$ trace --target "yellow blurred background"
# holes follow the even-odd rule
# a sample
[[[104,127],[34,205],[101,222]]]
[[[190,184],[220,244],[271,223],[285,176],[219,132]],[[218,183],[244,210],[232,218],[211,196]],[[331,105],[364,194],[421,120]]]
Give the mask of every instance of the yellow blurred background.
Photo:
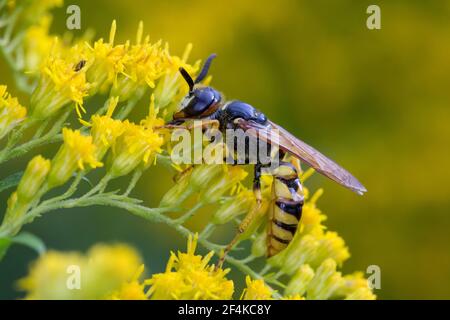
[[[228,97],[243,100],[262,110],[267,116],[344,166],[362,181],[369,191],[364,197],[359,197],[317,174],[307,183],[312,190],[324,186],[325,192],[318,205],[329,217],[327,224],[331,230],[336,230],[346,241],[353,257],[344,266],[344,271],[365,270],[370,264],[381,267],[381,290],[374,290],[380,299],[450,298],[450,170],[448,166],[450,159],[450,1],[302,1],[290,0],[268,1],[207,1],[143,1],[79,0],[69,2],[81,7],[82,30],[74,33],[80,35],[88,29],[96,30],[96,37],[107,37],[112,19],[118,19],[117,41],[134,38],[139,20],[144,20],[145,29],[153,41],[162,38],[170,43],[171,52],[180,55],[188,42],[194,43],[193,59],[203,59],[212,52],[219,54],[212,67],[213,85]],[[69,210],[65,214],[52,213],[24,228],[44,239],[48,247],[63,250],[84,250],[96,242],[127,242],[136,246],[142,253],[151,272],[162,270],[168,257],[168,250],[183,247],[186,242],[167,227],[145,223],[140,219],[109,208],[95,207]],[[14,280],[24,275],[28,264],[36,256],[28,248],[13,247],[0,265],[0,298],[15,298],[21,295],[14,289]],[[172,184],[170,173],[161,169],[150,169],[139,183],[136,195],[150,206],[157,206],[160,198]],[[381,6],[381,30],[368,30],[366,26],[366,9],[371,3]],[[54,11],[53,33],[65,33],[66,6]],[[0,58],[0,73],[14,95],[18,93],[14,88],[7,65]],[[1,167],[1,177],[23,168],[28,158]],[[7,191],[1,195],[1,213],[8,195]]]

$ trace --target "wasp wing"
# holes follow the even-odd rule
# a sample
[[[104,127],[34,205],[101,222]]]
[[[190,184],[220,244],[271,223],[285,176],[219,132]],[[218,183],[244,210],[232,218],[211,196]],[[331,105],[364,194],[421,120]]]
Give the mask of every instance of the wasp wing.
[[[322,174],[349,189],[361,195],[368,190],[350,173],[315,149],[297,138],[280,126],[270,121],[265,125],[260,124],[253,121],[247,121],[243,119],[239,119],[237,123],[242,129],[250,134],[256,134],[256,138],[258,138],[269,143],[277,145],[280,149],[293,155],[306,163]]]

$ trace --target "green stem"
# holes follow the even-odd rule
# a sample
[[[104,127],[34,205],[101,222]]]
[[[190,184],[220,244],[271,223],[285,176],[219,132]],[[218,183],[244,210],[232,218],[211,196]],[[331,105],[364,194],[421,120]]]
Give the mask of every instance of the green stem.
[[[82,198],[88,198],[92,195],[98,192],[101,193],[104,191],[107,186],[107,185],[109,182],[113,177],[109,174],[107,173],[100,181],[97,185],[88,192],[81,197]]]
[[[198,210],[205,205],[201,202],[199,202],[195,205],[188,211],[180,217],[175,220],[177,224],[183,224],[188,220],[193,217]]]
[[[128,187],[127,188],[126,193],[125,191],[124,196],[128,196],[134,188],[136,185],[136,184],[142,175],[143,171],[141,170],[136,170],[133,174],[132,178]]]

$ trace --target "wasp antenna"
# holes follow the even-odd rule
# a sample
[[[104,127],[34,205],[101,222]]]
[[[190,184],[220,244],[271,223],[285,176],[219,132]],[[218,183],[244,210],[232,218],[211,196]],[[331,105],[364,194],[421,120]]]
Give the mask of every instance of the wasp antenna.
[[[216,54],[211,54],[207,59],[200,73],[195,80],[195,83],[199,83],[200,82],[205,78],[208,73],[208,71],[212,61],[216,56]]]
[[[194,82],[192,78],[186,70],[182,67],[180,67],[179,70],[181,74],[189,86],[189,90],[192,91],[194,86]]]

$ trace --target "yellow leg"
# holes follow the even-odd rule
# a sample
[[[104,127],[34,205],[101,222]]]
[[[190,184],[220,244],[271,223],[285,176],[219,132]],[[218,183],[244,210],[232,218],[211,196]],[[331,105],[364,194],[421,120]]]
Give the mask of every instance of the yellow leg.
[[[175,183],[179,181],[181,178],[192,170],[193,170],[194,166],[192,163],[190,166],[189,164],[186,168],[179,172],[174,175],[173,180]]]
[[[244,233],[248,227],[257,215],[261,207],[262,199],[261,191],[260,186],[261,166],[257,164],[255,167],[255,175],[253,185],[253,191],[255,195],[256,200],[256,204],[240,224],[238,228],[238,232],[232,240],[227,246],[223,252],[220,258],[218,263],[217,268],[221,268],[224,262],[226,255],[231,251],[234,246],[238,241],[242,233]]]

